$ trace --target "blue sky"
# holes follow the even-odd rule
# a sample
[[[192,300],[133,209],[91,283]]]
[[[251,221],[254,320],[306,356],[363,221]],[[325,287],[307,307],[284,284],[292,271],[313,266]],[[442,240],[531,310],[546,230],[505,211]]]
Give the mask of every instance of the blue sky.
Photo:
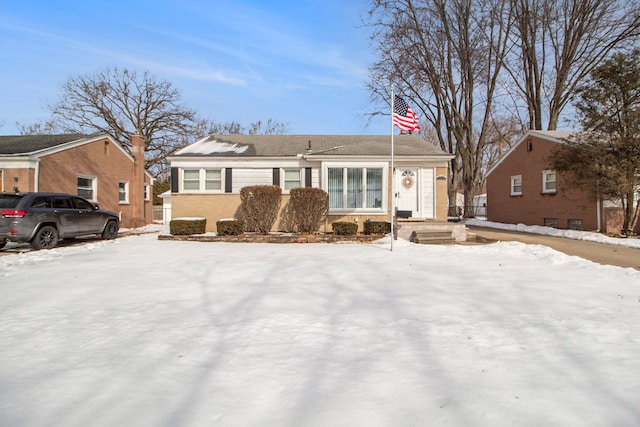
[[[164,0],[150,1],[34,1],[0,0],[0,47],[3,59],[0,69],[0,135],[17,134],[16,121],[26,125],[49,117],[45,104],[59,100],[61,84],[71,76],[95,73],[107,67],[118,67],[149,72],[159,79],[171,82],[182,94],[184,104],[216,122],[236,121],[246,126],[253,121],[271,119],[289,124],[290,134],[384,134],[390,132],[390,118],[379,116],[369,123],[367,115],[381,107],[371,104],[366,86],[369,66],[375,57],[369,45],[368,31],[360,23],[368,8],[367,0],[227,1]]]

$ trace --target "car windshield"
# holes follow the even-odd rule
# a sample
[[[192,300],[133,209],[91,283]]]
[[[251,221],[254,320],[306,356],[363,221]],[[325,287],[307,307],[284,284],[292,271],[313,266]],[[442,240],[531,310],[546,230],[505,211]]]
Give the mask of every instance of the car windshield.
[[[18,203],[22,196],[8,195],[1,195],[0,193],[0,208],[14,208]]]

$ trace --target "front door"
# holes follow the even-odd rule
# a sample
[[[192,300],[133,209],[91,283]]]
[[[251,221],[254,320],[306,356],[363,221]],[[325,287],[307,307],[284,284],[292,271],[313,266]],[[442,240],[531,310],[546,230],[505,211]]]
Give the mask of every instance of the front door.
[[[411,212],[411,216],[420,216],[419,209],[419,195],[418,191],[419,187],[419,168],[413,168],[405,167],[403,168],[396,168],[396,180],[398,192],[397,207],[398,211]]]

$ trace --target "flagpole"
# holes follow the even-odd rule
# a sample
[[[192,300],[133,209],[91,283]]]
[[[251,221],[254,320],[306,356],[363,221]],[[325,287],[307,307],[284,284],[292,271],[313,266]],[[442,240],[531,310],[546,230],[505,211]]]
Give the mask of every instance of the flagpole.
[[[390,251],[393,251],[393,245],[395,233],[395,218],[396,206],[395,181],[394,158],[394,126],[393,122],[394,106],[394,96],[393,85],[391,91],[391,194],[392,199],[391,222]]]

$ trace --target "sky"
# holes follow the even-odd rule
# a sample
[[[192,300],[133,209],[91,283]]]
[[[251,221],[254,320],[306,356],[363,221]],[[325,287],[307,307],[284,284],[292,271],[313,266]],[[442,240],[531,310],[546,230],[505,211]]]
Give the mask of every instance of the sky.
[[[94,74],[108,67],[126,68],[140,72],[147,71],[160,80],[169,81],[182,95],[183,103],[204,117],[221,123],[235,121],[247,126],[254,121],[271,119],[289,125],[289,134],[383,134],[391,132],[388,115],[369,121],[368,114],[381,108],[371,103],[367,89],[368,69],[374,58],[369,43],[369,32],[361,23],[368,10],[368,1],[310,0],[268,2],[256,0],[232,1],[160,0],[87,2],[78,0],[44,1],[0,0],[0,48],[4,66],[0,68],[0,135],[19,134],[16,123],[29,124],[47,119],[49,115],[45,105],[59,101],[61,84],[71,77]]]
[[[387,239],[371,244],[281,244],[211,243],[157,240],[157,231],[108,241],[95,240],[45,251],[17,252],[0,259],[0,425],[41,426],[256,426],[425,426],[639,426],[640,362],[637,352],[640,345],[640,272],[633,269],[600,265],[538,245],[504,242],[482,245],[420,245],[399,240],[391,253]]]

